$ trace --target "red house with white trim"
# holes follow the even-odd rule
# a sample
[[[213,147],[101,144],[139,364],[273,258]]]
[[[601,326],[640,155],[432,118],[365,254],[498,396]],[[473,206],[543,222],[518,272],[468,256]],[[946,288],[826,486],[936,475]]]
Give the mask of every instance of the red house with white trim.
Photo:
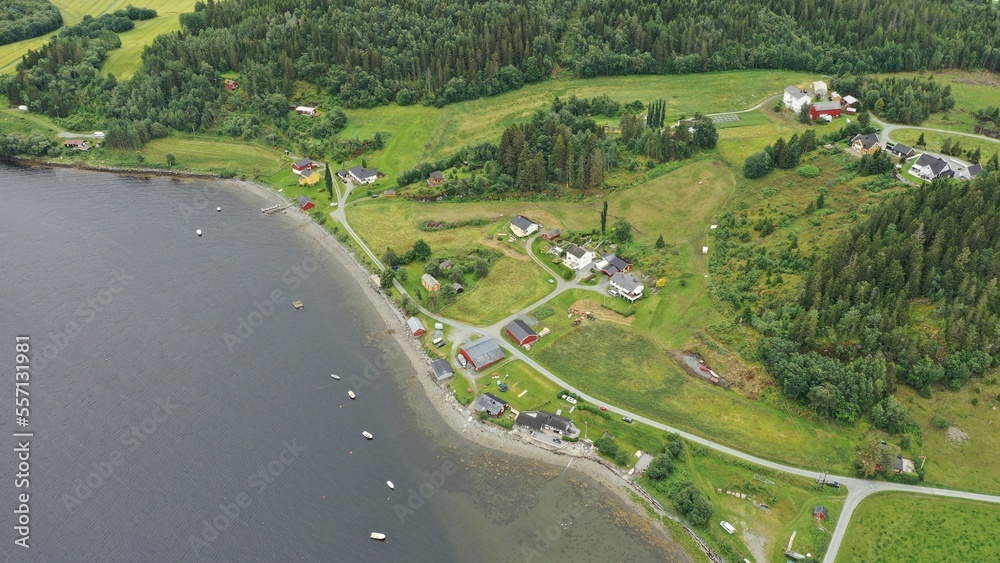
[[[829,116],[830,119],[838,117],[842,114],[842,108],[840,102],[819,102],[811,105],[809,112],[811,119],[814,121],[818,119],[822,116]]]

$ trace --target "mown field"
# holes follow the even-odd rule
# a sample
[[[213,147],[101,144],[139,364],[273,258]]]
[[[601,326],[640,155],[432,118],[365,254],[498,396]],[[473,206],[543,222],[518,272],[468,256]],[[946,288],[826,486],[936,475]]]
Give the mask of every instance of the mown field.
[[[504,256],[496,260],[491,266],[489,275],[479,280],[471,287],[467,285],[465,290],[454,303],[443,308],[441,314],[473,325],[486,326],[497,322],[542,298],[554,288],[546,281],[550,277],[533,262],[515,259]]]
[[[98,16],[106,12],[121,9],[130,4],[138,7],[155,9],[158,13],[158,17],[142,22],[137,22],[134,29],[120,35],[123,44],[121,49],[111,52],[104,66],[105,72],[114,74],[120,78],[131,76],[139,67],[141,63],[140,56],[143,48],[159,35],[179,30],[180,26],[178,17],[181,13],[193,11],[196,0],[130,0],[126,2],[122,0],[51,0],[62,12],[65,25],[75,25],[86,15]],[[37,49],[44,45],[57,31],[50,34],[2,46],[0,46],[0,73],[13,73],[17,64],[28,50]]]
[[[649,337],[616,323],[598,322],[583,325],[551,342],[535,358],[568,382],[601,399],[761,457],[784,461],[804,467],[826,468],[848,472],[859,430],[810,421],[760,402],[751,401],[734,392],[710,385],[686,375],[665,350]]]
[[[838,562],[861,561],[887,561],[910,562],[939,561],[996,561],[1000,550],[1000,505],[909,494],[883,493],[868,497],[855,510],[837,558]]]

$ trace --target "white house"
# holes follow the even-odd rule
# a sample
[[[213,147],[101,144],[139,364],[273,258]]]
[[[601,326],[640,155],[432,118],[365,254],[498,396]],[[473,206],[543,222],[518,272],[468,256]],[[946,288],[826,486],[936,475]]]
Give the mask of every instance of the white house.
[[[909,171],[913,175],[926,180],[932,180],[939,177],[951,177],[953,173],[947,161],[937,157],[931,156],[930,154],[924,153],[914,162]]]
[[[815,95],[821,97],[826,98],[828,91],[827,84],[822,81],[815,81],[812,85]]]
[[[790,86],[785,89],[783,97],[783,102],[786,107],[797,113],[801,111],[802,107],[811,104],[813,96],[811,91],[803,90],[795,86]]]
[[[640,280],[634,275],[630,273],[619,272],[610,277],[610,286],[618,292],[620,296],[632,302],[642,297],[644,286]]]
[[[535,232],[538,231],[541,225],[521,215],[516,215],[511,219],[510,226],[510,230],[518,237],[523,238],[529,236]]]
[[[590,265],[596,257],[596,253],[576,245],[572,245],[566,249],[566,255],[564,259],[564,264],[574,270],[578,271]]]
[[[314,116],[318,115],[317,109],[315,107],[303,106],[299,106],[295,108],[296,112],[301,115]]]
[[[348,173],[353,182],[359,184],[367,184],[372,183],[377,179],[378,171],[374,169],[367,169],[360,166],[356,166],[350,169]]]

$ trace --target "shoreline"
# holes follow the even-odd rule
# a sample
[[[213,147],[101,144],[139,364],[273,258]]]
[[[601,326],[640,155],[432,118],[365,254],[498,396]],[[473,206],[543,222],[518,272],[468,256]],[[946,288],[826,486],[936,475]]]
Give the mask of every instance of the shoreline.
[[[474,419],[470,422],[471,411],[457,403],[452,393],[432,379],[429,357],[416,339],[407,337],[405,316],[384,293],[375,291],[370,282],[369,274],[351,249],[347,248],[331,233],[315,222],[307,213],[296,207],[281,211],[304,229],[356,282],[378,316],[390,329],[388,336],[393,338],[417,374],[416,378],[433,409],[452,431],[466,439],[496,452],[515,456],[566,470],[571,468],[584,474],[611,491],[649,521],[685,553],[694,557],[668,527],[657,518],[650,518],[648,514],[650,508],[659,516],[669,518],[682,526],[697,544],[708,547],[682,520],[665,512],[656,500],[610,463],[594,455],[585,454],[576,449],[571,452],[546,448],[515,430],[509,430]],[[286,199],[273,189],[249,180],[233,179],[233,183],[249,188],[269,201],[287,203]],[[645,499],[646,506],[635,501],[634,495]],[[711,560],[713,555],[702,549],[702,553]],[[455,378],[465,377],[456,373]]]
[[[103,172],[135,176],[156,176],[197,179],[232,180],[243,181],[236,178],[224,178],[220,175],[206,172],[197,172],[179,169],[140,168],[91,165],[79,162],[58,162],[41,159],[13,156],[11,157],[0,157],[0,162],[31,168],[59,168],[98,172]]]

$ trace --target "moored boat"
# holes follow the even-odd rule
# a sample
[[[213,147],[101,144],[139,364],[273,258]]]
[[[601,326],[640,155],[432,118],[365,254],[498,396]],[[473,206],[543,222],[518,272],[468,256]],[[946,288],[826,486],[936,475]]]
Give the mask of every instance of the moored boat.
[[[387,481],[386,483],[388,487],[392,490],[394,490],[394,485],[392,481]]]
[[[339,380],[341,379],[339,375],[333,374],[331,374],[331,377],[335,380]]]
[[[370,534],[370,538],[374,540],[378,540],[383,541],[386,539],[386,535],[383,533],[373,532]]]
[[[351,399],[356,399],[356,396],[354,392],[352,391],[348,391],[348,394]]]
[[[367,431],[363,431],[362,434],[366,439],[371,440],[373,439],[373,435],[371,433]]]

